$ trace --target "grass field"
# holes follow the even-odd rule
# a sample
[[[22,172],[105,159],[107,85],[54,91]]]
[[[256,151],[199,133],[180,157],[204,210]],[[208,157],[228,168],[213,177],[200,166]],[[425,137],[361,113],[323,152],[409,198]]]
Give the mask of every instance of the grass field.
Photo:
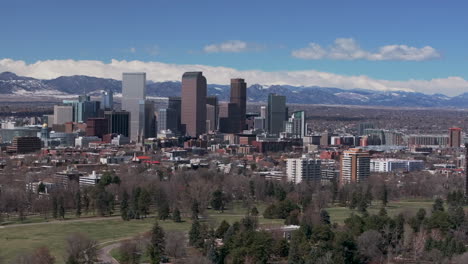
[[[14,259],[17,255],[41,246],[45,246],[49,247],[52,253],[57,259],[57,263],[63,263],[63,257],[65,249],[65,240],[68,235],[74,233],[79,232],[87,234],[100,243],[105,243],[124,238],[131,237],[144,232],[149,231],[155,220],[153,217],[142,220],[122,221],[121,219],[85,220],[79,222],[65,221],[56,221],[42,224],[32,225],[16,226],[0,228],[0,256],[7,263]],[[223,220],[225,220],[231,223],[239,220],[245,216],[247,210],[239,204],[235,204],[232,209],[227,210],[223,213],[213,211],[209,211],[208,217],[204,220],[216,225]],[[407,201],[398,201],[392,202],[387,206],[387,210],[390,215],[394,215],[407,210],[415,211],[420,208],[430,209],[433,202],[425,200],[409,200]],[[332,222],[342,223],[353,211],[347,208],[341,207],[333,207],[326,210],[330,213]],[[166,231],[175,230],[188,231],[191,225],[190,221],[179,223],[175,223],[171,220],[167,220],[159,222]],[[260,224],[282,224],[284,220],[274,219],[265,219],[260,217]],[[370,213],[377,213],[381,208],[380,204],[376,203],[369,208]],[[265,205],[258,205],[257,207],[260,214],[264,211]]]

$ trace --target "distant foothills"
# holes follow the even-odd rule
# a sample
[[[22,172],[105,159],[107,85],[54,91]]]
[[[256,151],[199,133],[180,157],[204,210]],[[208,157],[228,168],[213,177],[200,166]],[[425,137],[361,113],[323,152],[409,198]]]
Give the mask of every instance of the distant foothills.
[[[344,89],[328,87],[301,87],[285,85],[271,85],[251,84],[247,90],[247,102],[264,102],[270,92],[287,96],[287,103],[298,104],[358,105],[365,106],[412,107],[435,107],[468,108],[468,92],[454,97],[450,97],[442,94],[432,95],[414,92],[390,91],[385,92],[360,89]],[[104,90],[111,90],[115,93],[121,93],[122,86],[120,80],[109,79],[86,76],[64,76],[49,80],[43,80],[19,76],[10,72],[2,72],[0,76],[0,95],[13,95],[37,97],[66,97],[86,93],[90,95],[98,95]],[[168,81],[164,82],[148,82],[147,86],[148,96],[161,97],[180,96],[181,86],[180,81]],[[208,95],[216,95],[222,101],[228,101],[230,90],[230,85],[208,84]]]

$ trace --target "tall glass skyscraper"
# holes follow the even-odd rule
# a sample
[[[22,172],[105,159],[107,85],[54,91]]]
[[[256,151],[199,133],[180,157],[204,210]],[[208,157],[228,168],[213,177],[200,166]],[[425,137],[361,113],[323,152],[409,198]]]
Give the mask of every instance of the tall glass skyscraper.
[[[146,73],[123,73],[122,84],[122,110],[127,110],[130,114],[130,139],[135,142],[142,142],[145,137],[145,125],[146,121],[145,116],[146,83]]]
[[[281,132],[284,132],[286,117],[287,119],[286,97],[272,93],[268,96],[267,119],[267,129],[268,133],[274,135],[279,136]]]

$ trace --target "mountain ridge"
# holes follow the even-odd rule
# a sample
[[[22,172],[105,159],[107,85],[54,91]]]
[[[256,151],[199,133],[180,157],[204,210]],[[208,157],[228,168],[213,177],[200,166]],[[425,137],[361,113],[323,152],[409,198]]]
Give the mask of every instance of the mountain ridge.
[[[468,105],[468,93],[464,93],[457,96],[451,97],[441,94],[435,94],[431,95],[418,92],[396,91],[376,91],[357,88],[353,89],[344,89],[332,87],[277,85],[269,85],[253,84],[247,87],[247,97],[249,102],[265,102],[269,93],[274,93],[285,95],[288,103],[311,104],[350,105],[404,107],[441,107],[464,108]],[[104,90],[111,90],[115,93],[121,93],[121,81],[112,79],[87,76],[83,75],[63,76],[54,79],[44,80],[21,76],[11,72],[1,72],[0,77],[0,94],[10,94],[44,96],[56,96],[77,95],[85,93],[92,95],[97,95]],[[147,82],[147,95],[161,97],[180,96],[181,85],[180,81],[167,81],[163,82]],[[229,101],[230,85],[208,84],[208,95],[217,95],[221,101]]]

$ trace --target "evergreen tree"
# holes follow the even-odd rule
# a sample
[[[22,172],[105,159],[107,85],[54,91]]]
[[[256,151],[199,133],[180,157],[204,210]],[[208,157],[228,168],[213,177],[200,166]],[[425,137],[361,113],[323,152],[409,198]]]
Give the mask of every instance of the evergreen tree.
[[[225,204],[225,198],[223,193],[221,190],[217,190],[212,193],[211,205],[214,210],[224,211]]]
[[[254,206],[250,211],[250,215],[255,217],[258,216],[259,212],[257,208]]]
[[[191,206],[192,214],[192,218],[193,220],[197,220],[198,219],[199,211],[199,205],[197,200],[194,200],[192,203],[192,208]]]
[[[41,181],[38,186],[37,191],[39,193],[45,193],[46,189],[46,187]]]
[[[146,189],[141,189],[141,191],[139,197],[138,196],[139,202],[138,200],[139,209],[140,213],[145,217],[149,214],[149,211],[151,203],[151,197],[149,193]]]
[[[132,218],[137,219],[141,218],[140,217],[140,210],[139,201],[140,201],[139,197],[141,192],[141,188],[139,187],[138,187],[133,191],[132,196],[132,214]]]
[[[59,210],[59,216],[63,219],[65,219],[65,210],[64,201],[63,197],[60,197],[58,201],[59,208],[58,212]]]
[[[122,200],[120,206],[120,210],[122,219],[126,221],[130,220],[129,213],[129,208],[128,202],[129,196],[127,192],[125,190],[122,196]]]
[[[75,195],[75,205],[76,211],[75,213],[77,217],[80,217],[82,212],[81,209],[81,193],[79,189],[78,190]]]
[[[203,247],[203,240],[201,234],[201,226],[199,221],[198,220],[194,220],[192,224],[191,228],[189,232],[189,244],[192,246],[199,248]]]
[[[53,218],[56,219],[58,218],[58,210],[59,206],[58,203],[57,198],[58,197],[54,196],[52,198],[52,204],[53,214]]]
[[[88,214],[89,212],[90,200],[87,189],[85,189],[83,195],[83,202],[85,214]]]
[[[150,242],[147,249],[148,256],[150,257],[150,263],[153,264],[158,264],[162,261],[165,251],[165,234],[162,228],[159,225],[157,221],[152,228]]]
[[[227,231],[230,227],[229,223],[227,221],[223,220],[220,224],[215,233],[215,237],[220,238],[222,239],[225,235]]]
[[[436,212],[439,211],[443,212],[444,210],[444,203],[442,199],[441,198],[437,198],[434,203],[432,208],[432,212]]]
[[[330,217],[329,213],[324,209],[323,208],[320,212],[320,222],[323,224],[329,225],[331,224]]]
[[[182,222],[181,216],[180,212],[178,208],[175,208],[173,213],[172,216],[173,221],[178,223],[181,222]]]
[[[164,220],[168,219],[170,215],[170,211],[169,204],[166,202],[165,202],[159,206],[158,209],[158,215],[160,220]]]
[[[386,185],[384,183],[382,192],[381,196],[382,204],[385,208],[387,206],[388,202],[388,190]]]
[[[116,174],[112,179],[112,183],[115,184],[120,185],[121,181],[121,180]]]

